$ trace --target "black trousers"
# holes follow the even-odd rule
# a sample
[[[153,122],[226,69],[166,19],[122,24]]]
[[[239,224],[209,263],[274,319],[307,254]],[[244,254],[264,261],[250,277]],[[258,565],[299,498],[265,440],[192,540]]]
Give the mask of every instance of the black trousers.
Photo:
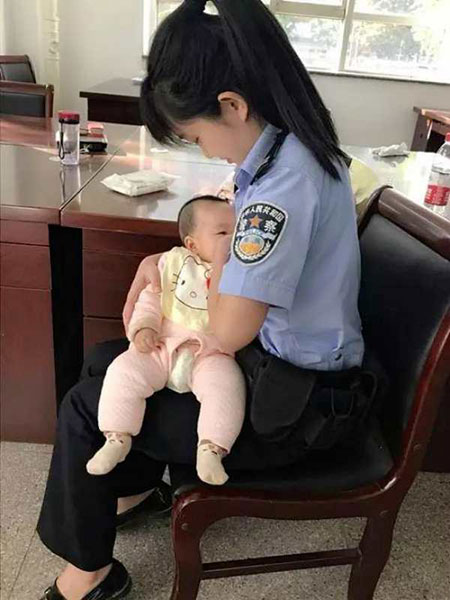
[[[116,534],[115,519],[118,498],[144,492],[159,483],[166,465],[172,463],[195,464],[197,440],[198,403],[192,394],[178,394],[166,389],[149,398],[141,433],[133,439],[132,450],[124,462],[117,465],[111,473],[103,476],[90,476],[86,470],[86,463],[105,441],[98,428],[97,417],[98,403],[104,375],[110,362],[128,347],[127,340],[115,340],[96,347],[85,362],[79,383],[69,391],[60,408],[55,444],[43,503],[37,529],[42,542],[55,554],[81,569],[88,571],[100,569],[111,562]],[[263,442],[253,432],[247,415],[243,429],[230,455],[223,461],[227,470],[246,469],[256,470],[290,464],[300,459],[303,451],[294,444],[276,444]]]

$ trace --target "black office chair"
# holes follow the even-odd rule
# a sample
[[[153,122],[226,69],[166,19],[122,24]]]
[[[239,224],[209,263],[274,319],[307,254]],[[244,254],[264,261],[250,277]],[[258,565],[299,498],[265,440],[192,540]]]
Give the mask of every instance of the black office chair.
[[[360,308],[367,345],[375,352],[389,378],[390,385],[378,419],[359,448],[335,450],[331,456],[313,458],[305,464],[259,472],[231,472],[230,482],[220,487],[207,486],[199,481],[194,468],[183,465],[170,465],[170,471],[175,501],[172,516],[172,532],[176,566],[172,600],[192,600],[196,598],[201,580],[300,569],[352,564],[347,594],[348,600],[371,600],[380,575],[389,556],[394,526],[399,508],[420,467],[433,426],[439,404],[450,388],[450,224],[390,189],[385,189],[373,199],[361,225],[362,278]],[[367,518],[365,531],[358,547],[290,555],[252,558],[209,563],[202,563],[200,543],[204,531],[216,521],[235,516],[298,520],[358,517]]]
[[[36,83],[36,77],[30,60],[28,55],[0,55],[0,80],[12,81],[28,83]]]
[[[24,83],[12,81],[0,81],[0,113],[24,116],[45,117],[49,118],[53,116],[53,107],[54,89],[52,85],[42,85],[34,83]]]

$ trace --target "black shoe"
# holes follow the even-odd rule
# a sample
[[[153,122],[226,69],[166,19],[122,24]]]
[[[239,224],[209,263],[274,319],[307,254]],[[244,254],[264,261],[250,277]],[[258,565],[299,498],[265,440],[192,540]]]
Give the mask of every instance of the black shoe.
[[[128,524],[133,522],[145,514],[154,519],[162,518],[170,516],[172,505],[171,487],[162,481],[152,492],[148,497],[136,506],[116,516],[116,527],[120,528]]]
[[[130,576],[124,566],[117,560],[113,559],[112,567],[106,578],[87,594],[81,600],[115,600],[125,597],[131,589],[132,583]],[[59,592],[56,582],[45,591],[41,600],[66,600],[63,595]]]

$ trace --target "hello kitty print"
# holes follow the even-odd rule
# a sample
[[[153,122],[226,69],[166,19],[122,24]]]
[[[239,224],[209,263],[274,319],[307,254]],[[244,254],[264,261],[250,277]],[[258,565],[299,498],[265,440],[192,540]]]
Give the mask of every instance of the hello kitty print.
[[[208,319],[207,304],[211,269],[211,265],[202,261],[199,257],[193,254],[184,247],[177,247],[167,253],[162,276],[162,309],[164,317],[174,322],[197,331],[208,331]]]

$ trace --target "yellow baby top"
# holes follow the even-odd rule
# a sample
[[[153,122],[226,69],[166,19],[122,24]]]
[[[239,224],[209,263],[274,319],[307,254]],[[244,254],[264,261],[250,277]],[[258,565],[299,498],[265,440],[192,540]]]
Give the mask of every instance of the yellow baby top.
[[[368,165],[356,158],[352,157],[352,161],[349,169],[352,189],[355,201],[358,218],[361,218],[366,209],[367,203],[371,195],[379,185],[378,178],[374,171],[368,166]]]
[[[169,376],[166,386],[173,390],[182,393],[190,391],[192,372],[195,358],[203,353],[209,354],[223,351],[214,335],[210,332],[207,306],[211,268],[210,264],[202,260],[184,247],[176,247],[162,255],[158,263],[161,276],[161,292],[155,292],[151,283],[140,294],[127,330],[128,337],[131,343],[139,330],[146,328],[152,329],[160,335],[170,356],[171,363]]]
[[[184,247],[175,247],[164,255],[165,260],[162,272],[162,285],[161,304],[163,316],[173,322],[192,330],[206,332],[209,325],[207,305],[211,268],[211,264],[205,262]]]

